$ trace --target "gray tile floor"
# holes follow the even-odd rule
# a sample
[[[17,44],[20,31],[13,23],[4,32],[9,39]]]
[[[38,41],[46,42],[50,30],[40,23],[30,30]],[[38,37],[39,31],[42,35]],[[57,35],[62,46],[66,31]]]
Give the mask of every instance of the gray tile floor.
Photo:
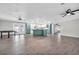
[[[12,36],[9,38],[8,39],[5,35],[2,40],[0,37],[0,55],[75,55],[79,54],[79,38],[66,37],[64,36],[59,37],[56,35],[52,35],[41,37],[43,36],[39,36],[25,35],[26,36],[22,35],[15,35],[17,36]]]

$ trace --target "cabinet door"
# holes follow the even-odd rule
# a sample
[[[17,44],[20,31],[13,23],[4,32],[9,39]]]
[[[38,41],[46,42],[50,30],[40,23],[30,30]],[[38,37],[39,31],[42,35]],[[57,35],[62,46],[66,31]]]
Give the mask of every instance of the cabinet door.
[[[38,36],[43,36],[43,30],[33,30],[33,35]]]

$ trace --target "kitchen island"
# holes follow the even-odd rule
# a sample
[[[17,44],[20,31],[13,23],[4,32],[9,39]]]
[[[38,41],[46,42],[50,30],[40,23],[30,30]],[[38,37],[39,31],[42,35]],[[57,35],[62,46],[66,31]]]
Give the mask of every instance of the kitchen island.
[[[48,33],[48,29],[47,28],[45,29],[33,29],[33,35],[36,36],[47,36]]]

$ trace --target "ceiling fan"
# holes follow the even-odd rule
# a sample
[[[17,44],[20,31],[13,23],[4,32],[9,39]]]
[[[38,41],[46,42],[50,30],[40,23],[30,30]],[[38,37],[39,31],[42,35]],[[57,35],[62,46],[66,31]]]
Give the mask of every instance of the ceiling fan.
[[[69,9],[65,10],[65,3],[61,3],[61,5],[65,11],[65,12],[61,14],[63,18],[64,17],[67,15],[75,15],[75,12],[79,11],[79,9],[73,10]]]
[[[61,17],[65,17],[67,15],[75,15],[75,12],[79,11],[79,9],[74,10],[68,9],[64,12],[66,13],[61,14],[64,16]]]

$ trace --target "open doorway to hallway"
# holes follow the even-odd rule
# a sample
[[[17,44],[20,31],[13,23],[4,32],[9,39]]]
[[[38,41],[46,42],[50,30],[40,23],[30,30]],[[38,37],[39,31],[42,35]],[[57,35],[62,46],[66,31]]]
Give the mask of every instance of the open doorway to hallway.
[[[19,23],[14,23],[13,26],[13,30],[16,31],[16,34],[25,34],[25,24]]]

